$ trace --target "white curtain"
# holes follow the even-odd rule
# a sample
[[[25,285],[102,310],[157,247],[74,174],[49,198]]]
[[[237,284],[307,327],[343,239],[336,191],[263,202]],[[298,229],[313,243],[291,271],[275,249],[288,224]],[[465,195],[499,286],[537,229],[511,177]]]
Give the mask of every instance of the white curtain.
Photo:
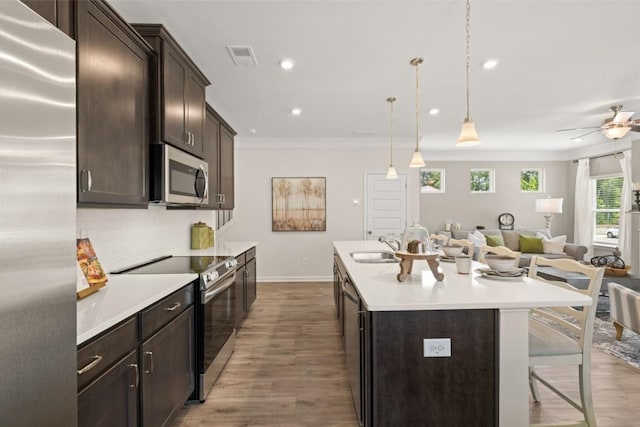
[[[632,189],[633,185],[632,180],[632,174],[631,151],[626,151],[623,158],[620,159],[620,163],[623,176],[623,180],[620,211],[619,232],[619,248],[622,253],[622,259],[631,260],[631,246],[632,240],[631,233],[632,227],[631,223],[632,219],[630,214],[626,213],[632,209]]]
[[[589,159],[579,159],[576,177],[574,210],[575,214],[574,229],[574,242],[585,246],[589,249],[585,258],[590,259],[593,252],[592,248],[594,227],[593,222],[593,217],[592,188],[590,174]]]

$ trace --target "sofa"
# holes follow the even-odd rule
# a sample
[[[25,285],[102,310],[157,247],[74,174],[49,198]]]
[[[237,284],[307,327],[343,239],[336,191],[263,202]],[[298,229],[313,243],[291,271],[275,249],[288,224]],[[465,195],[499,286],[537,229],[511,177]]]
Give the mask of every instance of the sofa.
[[[508,230],[490,229],[477,230],[486,237],[490,246],[500,240],[497,236],[502,237],[503,245],[514,251],[521,252],[521,256],[519,266],[524,267],[528,266],[532,257],[538,255],[548,258],[569,258],[582,261],[588,250],[586,246],[566,242],[560,251],[554,250],[550,253],[546,253],[542,250],[531,252],[521,251],[521,234],[528,242],[535,239],[539,236],[545,236],[544,240],[552,238],[548,229],[544,228],[523,228],[521,229]],[[450,234],[453,239],[468,239],[476,230],[452,230]],[[475,254],[474,259],[477,259],[477,255],[479,251],[479,245],[476,244]],[[493,246],[500,246],[498,243]]]

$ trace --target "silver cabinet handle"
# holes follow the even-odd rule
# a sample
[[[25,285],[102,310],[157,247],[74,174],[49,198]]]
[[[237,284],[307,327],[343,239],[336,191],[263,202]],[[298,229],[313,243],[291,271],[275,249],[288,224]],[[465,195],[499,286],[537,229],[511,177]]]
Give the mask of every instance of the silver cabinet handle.
[[[90,170],[87,171],[88,175],[88,187],[87,191],[89,191],[90,192],[92,188],[92,175]]]
[[[99,355],[95,355],[91,357],[93,360],[88,364],[82,368],[78,370],[77,371],[77,375],[81,375],[87,372],[95,367],[102,361],[103,357]]]
[[[136,364],[129,364],[128,367],[133,369],[135,377],[134,378],[135,380],[133,384],[129,384],[129,388],[138,388],[139,386],[139,372],[138,365]]]
[[[180,307],[181,305],[181,303],[179,302],[175,302],[173,305],[165,309],[167,311],[173,311]]]
[[[149,351],[148,351],[144,353],[145,359],[145,361],[148,357],[149,361],[149,369],[145,369],[144,372],[144,373],[148,374],[152,374],[154,366],[153,365],[153,352]],[[146,362],[145,364],[144,363],[145,367],[147,366]]]
[[[82,171],[81,169],[80,177],[81,181],[80,186],[81,192],[87,192],[91,191],[92,184],[92,180],[91,171],[89,170],[83,169]]]

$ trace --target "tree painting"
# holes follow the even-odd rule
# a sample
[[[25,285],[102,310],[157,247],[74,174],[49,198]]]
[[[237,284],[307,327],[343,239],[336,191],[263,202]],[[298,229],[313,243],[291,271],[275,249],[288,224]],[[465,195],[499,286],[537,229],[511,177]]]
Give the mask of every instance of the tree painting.
[[[494,192],[494,176],[493,169],[472,169],[470,173],[470,186],[471,192]]]
[[[326,203],[326,178],[272,178],[272,231],[326,231]]]

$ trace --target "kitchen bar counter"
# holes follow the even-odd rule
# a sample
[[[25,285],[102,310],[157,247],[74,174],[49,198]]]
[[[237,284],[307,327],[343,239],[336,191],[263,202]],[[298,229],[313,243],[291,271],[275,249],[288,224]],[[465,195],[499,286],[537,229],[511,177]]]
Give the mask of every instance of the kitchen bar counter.
[[[257,246],[257,242],[222,242],[220,243],[216,243],[215,247],[197,250],[192,249],[179,253],[173,255],[199,256],[232,256],[236,257],[247,251],[249,249]]]
[[[587,306],[593,303],[588,296],[543,282],[525,277],[520,280],[506,281],[487,279],[474,272],[467,275],[458,274],[454,263],[440,263],[440,270],[446,275],[443,281],[437,282],[425,261],[414,261],[412,274],[403,282],[397,282],[396,275],[401,271],[398,263],[382,264],[355,263],[349,253],[361,251],[392,251],[387,245],[376,241],[338,241],[333,243],[335,251],[340,258],[365,307],[371,312],[408,312],[442,310],[498,310],[498,327],[496,338],[499,343],[496,356],[498,364],[498,390],[497,397],[499,426],[522,427],[529,425],[528,348],[528,320],[530,307]],[[485,266],[474,261],[472,269]],[[452,352],[456,352],[455,343],[452,343]],[[457,401],[453,395],[451,401]],[[464,405],[459,409],[465,411]]]
[[[349,254],[353,252],[380,251],[392,252],[388,245],[375,241],[336,241],[334,246],[361,297],[369,311],[436,310],[459,309],[491,309],[526,308],[560,306],[577,306],[590,305],[591,300],[587,296],[525,277],[515,281],[504,281],[484,278],[474,271],[467,275],[458,274],[454,263],[440,262],[440,270],[446,275],[442,282],[436,281],[429,268],[426,261],[414,261],[412,274],[403,282],[398,282],[396,277],[400,270],[399,263],[375,264],[355,262]],[[487,266],[474,262],[471,269]]]
[[[159,275],[108,275],[108,281],[105,287],[77,302],[77,346],[94,337],[132,315],[155,303],[164,297],[181,288],[198,278],[198,274],[163,274]]]

